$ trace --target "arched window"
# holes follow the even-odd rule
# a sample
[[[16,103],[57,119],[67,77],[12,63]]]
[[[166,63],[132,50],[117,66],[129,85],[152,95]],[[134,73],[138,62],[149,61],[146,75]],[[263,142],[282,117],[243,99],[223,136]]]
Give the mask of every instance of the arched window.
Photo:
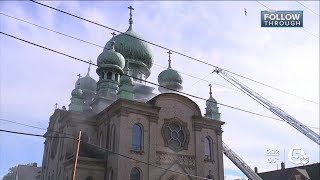
[[[214,180],[214,178],[210,175],[209,175],[205,178],[209,179],[213,179]]]
[[[118,81],[118,76],[119,76],[116,72],[115,77],[115,81]]]
[[[142,175],[140,174],[142,174],[140,170],[137,168],[133,168],[131,171],[130,176],[130,180],[142,180]]]
[[[112,72],[108,72],[107,75],[107,79],[112,79]]]
[[[113,169],[110,169],[109,176],[109,180],[113,180],[114,179],[113,175],[114,177],[113,173]]]
[[[91,176],[90,176],[85,179],[86,180],[93,180],[95,179]]]
[[[205,139],[204,145],[205,151],[205,159],[208,160],[213,160],[212,151],[212,140],[208,135]]]
[[[142,151],[143,138],[143,134],[141,125],[137,124],[134,124],[133,126],[132,143],[132,149],[136,151]]]
[[[100,80],[104,80],[104,73],[103,70],[100,74]]]
[[[115,127],[113,124],[111,128],[110,143],[110,148],[113,153],[115,150]]]

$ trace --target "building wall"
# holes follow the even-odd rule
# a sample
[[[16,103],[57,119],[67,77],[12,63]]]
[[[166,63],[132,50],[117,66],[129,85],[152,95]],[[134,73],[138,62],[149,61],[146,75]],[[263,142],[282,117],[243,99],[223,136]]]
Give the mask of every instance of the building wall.
[[[203,177],[211,176],[215,179],[222,180],[224,176],[223,169],[223,158],[221,128],[223,122],[202,117],[199,107],[191,100],[183,96],[176,94],[163,94],[156,97],[151,101],[147,103],[124,100],[118,100],[103,111],[97,115],[90,116],[85,113],[81,113],[67,112],[67,115],[60,117],[58,113],[54,115],[58,120],[51,119],[50,127],[55,130],[59,130],[66,134],[72,134],[77,137],[80,130],[83,134],[87,134],[89,143],[94,144],[96,148],[101,147],[106,152],[111,151],[100,158],[91,158],[80,156],[77,168],[77,180],[85,180],[90,176],[95,179],[108,179],[109,173],[113,171],[114,179],[122,180],[129,179],[132,168],[139,168],[142,174],[144,180],[160,180],[174,177],[180,179],[194,179],[191,177],[176,174],[170,171],[171,170]],[[68,139],[61,139],[58,144],[57,153],[54,159],[49,158],[53,139],[47,138],[45,143],[44,166],[42,178],[48,180],[67,178],[71,178],[73,167],[73,158],[67,158],[68,154],[71,155],[75,152],[76,141]],[[183,150],[176,151],[170,148],[164,139],[163,129],[165,123],[176,121],[182,124],[187,130],[186,134],[189,139]],[[143,128],[143,146],[142,151],[134,151],[132,145],[133,125],[137,123]],[[209,161],[205,160],[204,151],[204,140],[208,135],[212,140],[212,145],[213,159]],[[141,162],[144,162],[170,169],[166,170],[149,165]],[[125,157],[112,153],[113,152],[125,155]],[[111,146],[114,137],[114,148]],[[114,127],[114,136],[112,133],[112,127]],[[49,179],[52,175],[56,178]]]

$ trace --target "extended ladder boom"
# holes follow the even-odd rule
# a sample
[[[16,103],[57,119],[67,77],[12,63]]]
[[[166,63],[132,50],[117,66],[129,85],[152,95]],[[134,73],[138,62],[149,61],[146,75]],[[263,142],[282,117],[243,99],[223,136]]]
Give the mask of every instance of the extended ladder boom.
[[[304,125],[281,109],[254,91],[237,80],[225,72],[224,70],[220,69],[216,69],[215,72],[223,74],[226,77],[236,84],[251,97],[255,99],[266,107],[272,112],[279,117],[288,123],[296,129],[315,142],[319,145],[320,145],[320,139],[319,135],[306,126]]]
[[[223,142],[223,150],[225,155],[241,170],[246,176],[252,180],[262,180],[248,165],[237,155]]]

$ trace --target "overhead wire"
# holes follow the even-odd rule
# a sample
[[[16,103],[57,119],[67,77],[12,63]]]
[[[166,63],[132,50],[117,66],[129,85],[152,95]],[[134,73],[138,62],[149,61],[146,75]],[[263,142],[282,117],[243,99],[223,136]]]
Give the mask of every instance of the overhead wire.
[[[223,69],[225,71],[235,75],[246,79],[259,84],[270,88],[278,91],[304,100],[315,104],[319,104],[319,103],[293,94],[279,89],[274,87],[245,76],[233,72],[219,67],[207,62],[201,60],[182,53],[176,51],[160,45],[154,43],[125,33],[118,30],[93,21],[79,16],[73,14],[59,9],[53,7],[39,2],[33,0],[29,0],[29,1],[37,4],[51,9],[68,15],[82,20],[96,25],[113,31],[123,34],[130,37],[134,38],[152,45],[158,47],[172,52],[182,56],[193,60],[212,67],[217,68]],[[256,1],[258,2],[261,4],[263,4],[259,2],[260,1]],[[268,6],[263,5],[266,7]]]
[[[219,74],[218,74],[219,76],[234,86],[240,90],[248,96],[250,97],[261,105],[267,109],[271,109],[270,108],[261,102],[255,97],[251,95],[247,92],[243,90],[243,89],[239,87],[234,83],[229,80],[223,76]],[[288,123],[289,125],[290,123],[288,121],[282,118],[280,119],[279,120],[279,121],[283,121]],[[315,129],[320,129],[320,128],[309,126],[305,126],[307,127]],[[299,128],[298,130],[300,131]],[[294,128],[296,128],[295,126]]]
[[[124,75],[150,84],[164,88],[172,91],[177,92],[184,95],[198,99],[211,102],[222,106],[237,110],[255,115],[262,117],[278,120],[285,122],[283,120],[269,116],[264,115],[247,110],[236,107],[229,105],[213,101],[198,96],[183,92],[173,89],[160,85],[156,83],[135,77],[126,74],[122,74]],[[83,62],[89,64],[99,67],[98,65],[93,63],[90,61],[88,61],[72,56],[56,50],[52,49],[49,48],[20,38],[3,32],[0,32],[2,34],[20,41],[22,41],[26,43],[31,44],[38,47],[45,49],[70,58],[75,60]]]
[[[67,37],[72,39],[80,41],[84,43],[89,44],[93,46],[98,47],[103,49],[108,50],[106,47],[81,39],[74,36],[69,35],[65,33],[60,32],[46,27],[42,26],[36,24],[10,15],[0,12],[0,15],[2,15],[16,20],[19,21],[32,25],[39,28],[44,29],[51,32]],[[211,83],[212,84],[232,90],[237,92],[237,90],[217,83],[206,80],[203,79],[205,78],[200,78],[180,71],[176,71],[187,76],[200,80]],[[156,63],[153,64],[155,65],[164,68],[168,68],[166,67]]]
[[[79,141],[83,143],[87,144],[94,147],[109,153],[117,155],[131,160],[157,168],[162,169],[166,171],[169,171],[174,173],[192,177],[200,179],[209,180],[208,178],[203,177],[194,175],[187,173],[176,171],[169,168],[164,168],[164,167],[140,160],[136,159],[126,155],[112,151],[106,148],[103,148],[101,147],[88,142],[80,139],[79,138],[64,136],[63,137],[59,136],[49,136],[23,132],[0,129],[0,132],[2,132],[14,134],[30,136],[46,138],[48,137],[51,138],[65,138],[74,140]]]
[[[295,1],[307,9],[311,12],[318,16],[320,16],[319,14],[315,12],[310,8],[299,1]]]
[[[36,126],[30,125],[27,124],[14,121],[2,118],[0,118],[0,122],[1,121],[7,122],[19,125],[28,127],[36,129],[43,130],[49,132],[61,133],[61,132],[53,130],[49,128],[44,128]],[[69,135],[73,136],[75,135],[66,133],[65,135]]]

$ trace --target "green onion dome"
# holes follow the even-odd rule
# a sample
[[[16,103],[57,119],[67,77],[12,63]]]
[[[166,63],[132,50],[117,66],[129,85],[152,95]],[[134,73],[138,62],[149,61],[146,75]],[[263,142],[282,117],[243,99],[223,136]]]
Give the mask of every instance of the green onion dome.
[[[137,33],[133,31],[132,26],[131,24],[130,26],[126,32],[115,36],[115,37],[106,43],[105,48],[106,49],[110,49],[112,46],[112,42],[115,41],[115,46],[114,44],[115,51],[121,53],[126,60],[130,60],[130,63],[134,65],[135,64],[146,68],[150,70],[153,64],[153,58],[152,51],[148,44],[140,39],[142,39]]]
[[[121,53],[116,52],[113,45],[116,42],[112,41],[111,43],[111,47],[107,50],[105,50],[98,56],[97,61],[97,65],[100,67],[108,67],[106,68],[116,69],[122,72],[125,65],[125,60]]]
[[[79,78],[76,82],[75,87],[77,89],[85,90],[96,91],[97,85],[97,81],[90,77],[89,72],[89,70],[87,74],[85,77],[83,77]]]

